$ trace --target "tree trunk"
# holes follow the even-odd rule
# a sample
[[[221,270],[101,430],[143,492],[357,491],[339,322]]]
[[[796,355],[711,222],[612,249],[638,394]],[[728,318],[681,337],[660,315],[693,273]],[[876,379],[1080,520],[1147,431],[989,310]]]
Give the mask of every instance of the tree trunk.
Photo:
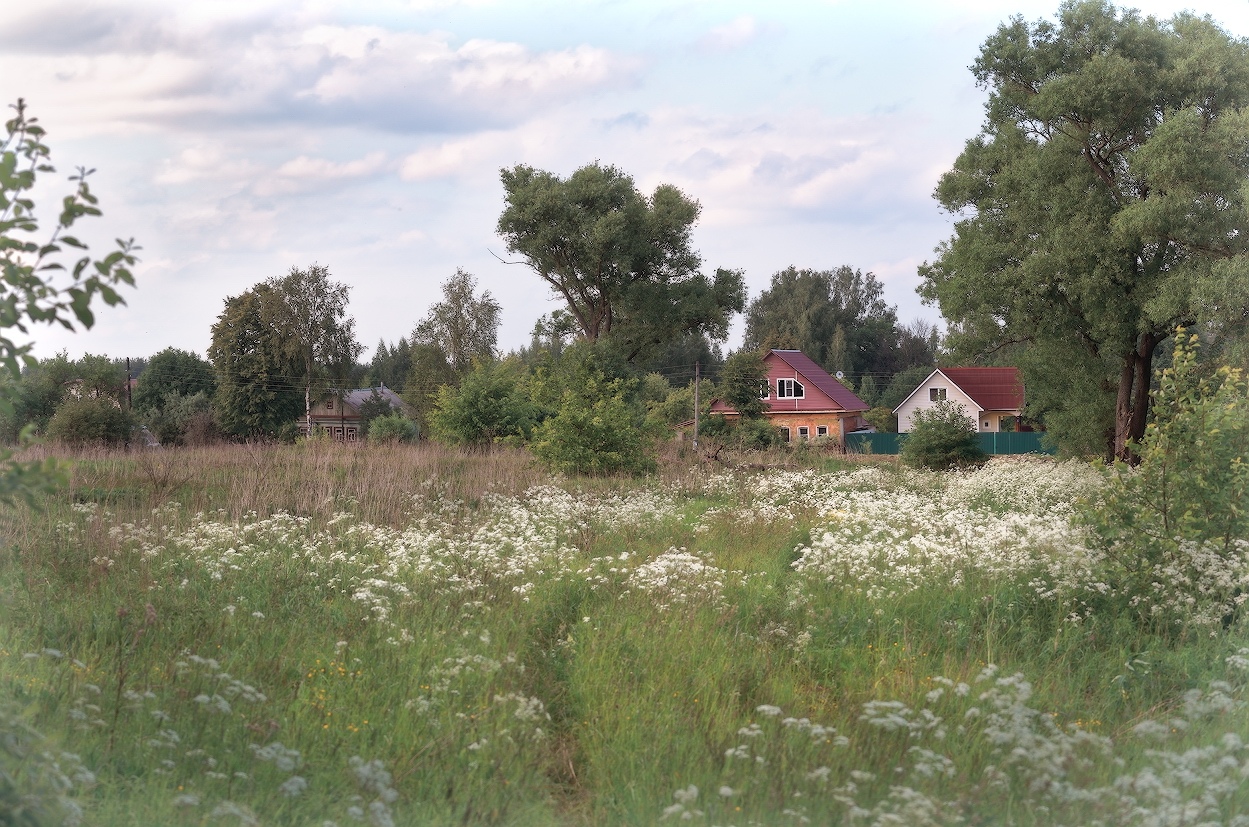
[[[1130,445],[1143,437],[1148,419],[1153,356],[1156,346],[1165,337],[1151,333],[1140,333],[1138,337],[1135,349],[1124,354],[1117,394],[1113,455],[1116,459],[1135,465],[1140,461]]]

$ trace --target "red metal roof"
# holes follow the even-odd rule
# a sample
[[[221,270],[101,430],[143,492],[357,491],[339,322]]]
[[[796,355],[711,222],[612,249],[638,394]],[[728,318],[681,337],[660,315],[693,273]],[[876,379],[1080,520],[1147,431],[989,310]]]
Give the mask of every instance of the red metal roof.
[[[771,354],[784,362],[800,375],[831,399],[845,411],[869,411],[869,406],[812,360],[803,352],[796,350],[782,350],[772,349]]]
[[[940,368],[941,372],[986,411],[1022,410],[1024,406],[1024,391],[1022,379],[1018,367],[964,367],[962,368]]]

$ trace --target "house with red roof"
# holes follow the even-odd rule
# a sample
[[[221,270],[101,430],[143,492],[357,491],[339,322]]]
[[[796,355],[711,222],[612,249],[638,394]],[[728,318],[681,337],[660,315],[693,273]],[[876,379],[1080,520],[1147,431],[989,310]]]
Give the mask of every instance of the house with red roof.
[[[964,367],[960,368],[937,368],[893,411],[898,416],[899,432],[906,433],[912,429],[914,414],[918,411],[932,408],[938,401],[949,400],[959,404],[974,423],[978,432],[998,432],[1003,430],[1003,421],[1012,416],[1017,420],[1022,414],[1024,406],[1024,388],[1019,369],[1014,367]]]
[[[767,419],[779,429],[785,441],[806,441],[822,438],[832,438],[841,443],[847,433],[867,429],[868,425],[861,415],[870,407],[801,351],[772,349],[764,358],[767,380],[766,395],[762,397],[768,404]],[[710,411],[733,421],[740,415],[722,400],[714,400]]]

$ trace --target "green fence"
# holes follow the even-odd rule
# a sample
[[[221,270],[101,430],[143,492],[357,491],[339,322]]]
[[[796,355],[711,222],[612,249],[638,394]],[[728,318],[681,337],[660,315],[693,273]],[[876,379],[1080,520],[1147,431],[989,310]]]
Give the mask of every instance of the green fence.
[[[1043,445],[1041,441],[1043,434],[1036,432],[999,432],[977,434],[982,449],[988,454],[995,455],[1038,453],[1054,454],[1054,450]],[[852,452],[888,455],[897,454],[906,435],[893,433],[857,433],[847,435],[846,440],[847,449]]]

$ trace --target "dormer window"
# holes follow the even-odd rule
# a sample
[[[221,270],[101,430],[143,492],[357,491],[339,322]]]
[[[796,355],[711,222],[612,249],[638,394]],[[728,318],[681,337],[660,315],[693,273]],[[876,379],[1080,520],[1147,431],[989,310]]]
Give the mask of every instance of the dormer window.
[[[796,399],[805,397],[805,390],[803,384],[795,379],[779,379],[777,382],[777,396],[779,399],[792,398]]]

